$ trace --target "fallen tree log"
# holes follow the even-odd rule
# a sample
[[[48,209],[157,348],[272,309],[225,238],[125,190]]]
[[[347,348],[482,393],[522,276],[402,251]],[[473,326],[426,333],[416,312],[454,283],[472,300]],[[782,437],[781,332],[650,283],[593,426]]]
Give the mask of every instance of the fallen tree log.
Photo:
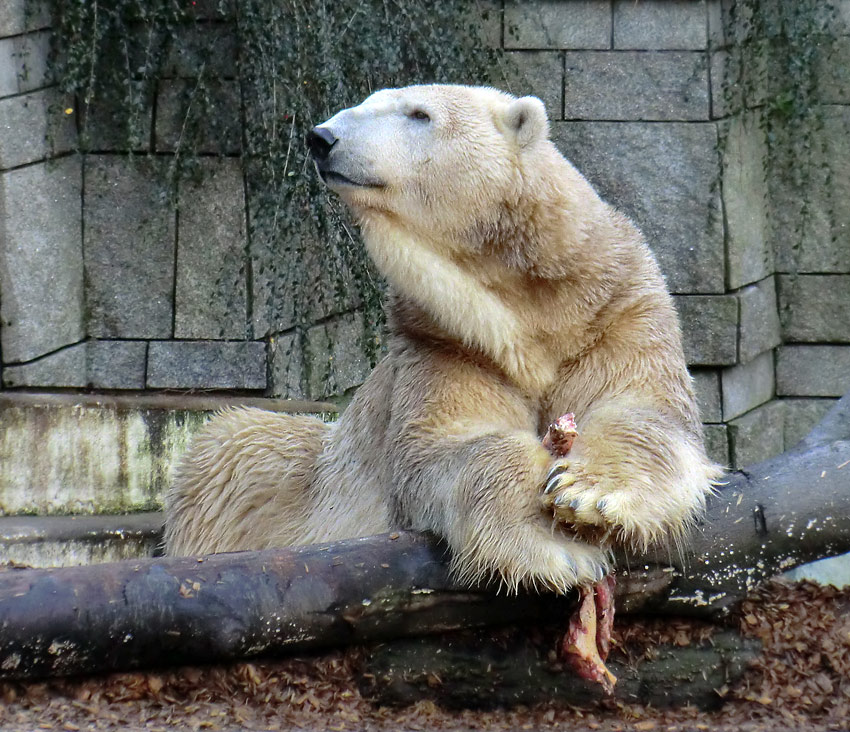
[[[444,547],[430,537],[404,532],[328,545],[217,555],[200,558],[162,558],[74,568],[0,571],[0,678],[14,678],[232,659],[519,621],[569,617],[574,597],[497,595],[492,589],[458,587],[448,576]],[[642,609],[714,617],[724,614],[756,583],[801,563],[850,550],[850,396],[845,396],[797,449],[733,475],[712,500],[704,523],[680,553],[624,558],[617,604],[626,612]]]

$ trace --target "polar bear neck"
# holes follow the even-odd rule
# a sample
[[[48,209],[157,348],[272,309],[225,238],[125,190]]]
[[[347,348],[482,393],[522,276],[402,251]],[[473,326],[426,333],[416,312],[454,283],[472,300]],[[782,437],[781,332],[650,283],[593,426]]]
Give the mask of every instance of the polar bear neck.
[[[538,393],[554,380],[558,360],[538,345],[519,316],[498,293],[452,258],[434,247],[434,243],[424,241],[396,226],[373,223],[363,229],[367,248],[376,265],[396,291],[422,308],[447,335],[484,353],[524,390]]]

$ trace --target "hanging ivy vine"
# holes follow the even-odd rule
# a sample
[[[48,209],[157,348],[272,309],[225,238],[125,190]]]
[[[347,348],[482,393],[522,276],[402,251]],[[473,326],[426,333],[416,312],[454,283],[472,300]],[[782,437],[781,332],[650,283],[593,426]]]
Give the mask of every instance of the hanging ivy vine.
[[[335,315],[346,314],[340,323],[363,322],[361,350],[372,365],[379,358],[384,320],[381,306],[382,286],[339,202],[322,187],[312,169],[303,140],[310,127],[379,88],[426,82],[503,83],[502,58],[482,41],[482,25],[501,22],[490,4],[457,0],[426,3],[416,0],[275,0],[52,0],[54,21],[53,75],[62,89],[77,96],[80,115],[79,141],[83,153],[103,149],[104,142],[135,157],[167,152],[173,191],[186,176],[200,175],[199,158],[211,154],[240,156],[246,184],[248,233],[241,274],[249,293],[245,338],[271,338],[287,365],[276,391],[305,389],[314,397],[341,391],[334,361]],[[326,322],[325,355],[306,359],[308,331],[316,323]]]

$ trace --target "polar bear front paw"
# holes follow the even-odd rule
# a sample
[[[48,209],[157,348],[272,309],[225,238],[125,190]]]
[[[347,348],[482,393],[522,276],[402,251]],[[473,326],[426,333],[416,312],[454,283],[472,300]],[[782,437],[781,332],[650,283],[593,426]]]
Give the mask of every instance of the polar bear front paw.
[[[588,471],[580,461],[565,458],[556,461],[547,476],[542,498],[544,507],[552,512],[557,520],[573,529],[585,540],[592,540],[596,543],[606,543],[612,533],[614,522],[605,514],[606,481]]]
[[[688,501],[684,495],[673,501],[661,485],[654,485],[642,476],[618,480],[601,475],[577,459],[564,458],[556,461],[548,474],[541,498],[544,508],[552,512],[555,518],[575,532],[583,541],[605,545],[613,543],[626,544],[637,550],[645,551],[654,543],[676,540],[688,526],[701,504],[698,500]]]

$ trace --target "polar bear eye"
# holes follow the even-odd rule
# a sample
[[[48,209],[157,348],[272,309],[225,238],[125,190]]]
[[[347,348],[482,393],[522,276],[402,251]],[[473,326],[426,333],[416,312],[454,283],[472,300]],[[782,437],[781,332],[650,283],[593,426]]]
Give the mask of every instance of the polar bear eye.
[[[409,118],[414,120],[421,121],[430,121],[430,116],[424,111],[420,109],[413,109],[408,115]]]

